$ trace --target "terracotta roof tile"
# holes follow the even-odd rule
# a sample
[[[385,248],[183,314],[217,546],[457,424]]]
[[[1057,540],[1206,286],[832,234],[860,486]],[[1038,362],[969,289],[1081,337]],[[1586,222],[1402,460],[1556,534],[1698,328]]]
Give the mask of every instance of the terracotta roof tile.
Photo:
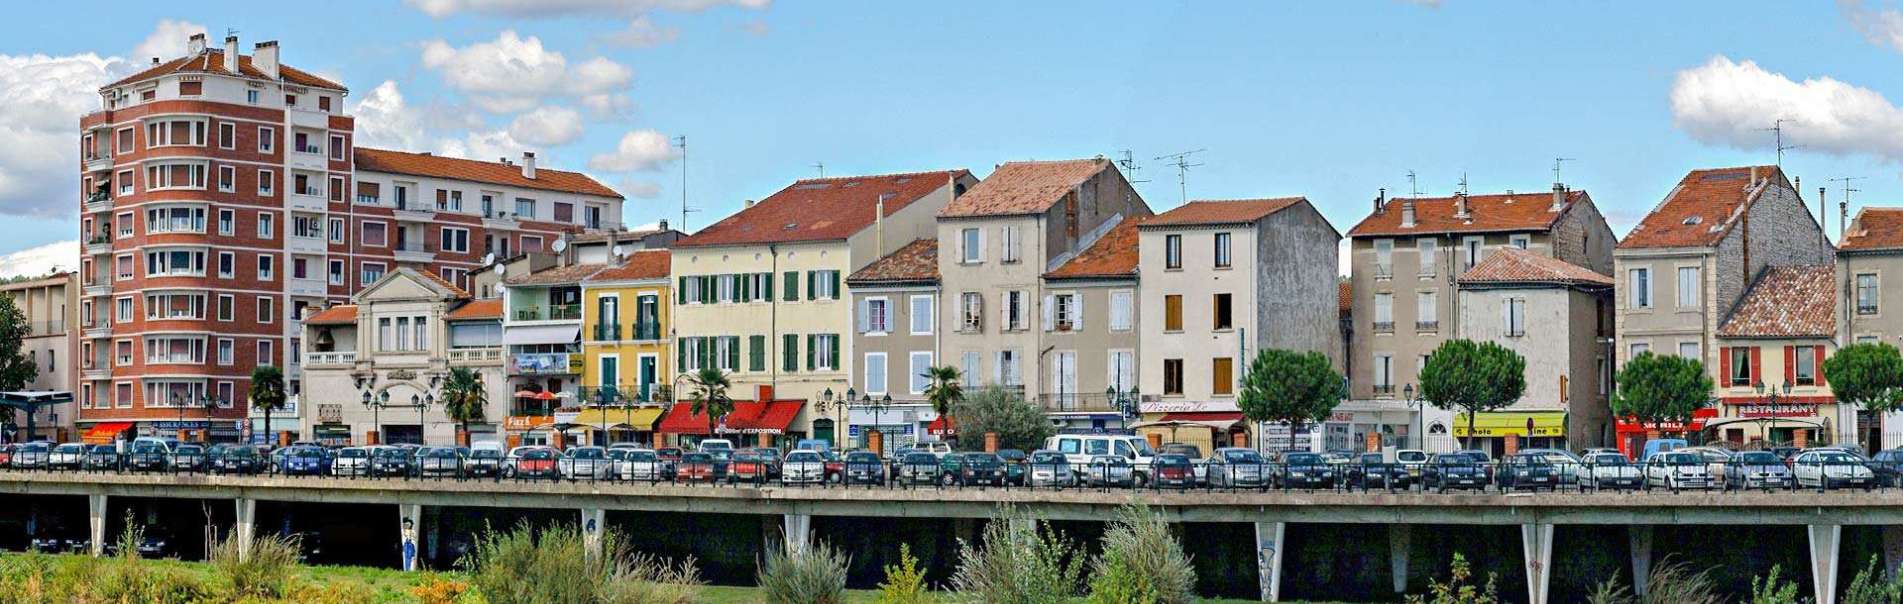
[[[337,305],[322,310],[315,314],[305,319],[303,323],[307,325],[354,325],[356,321],[357,309],[356,305]]]
[[[446,319],[452,321],[465,320],[498,319],[502,317],[502,301],[498,298],[472,300],[449,313]]]
[[[468,298],[472,297],[469,292],[444,279],[435,273],[427,270],[414,270],[415,273],[447,289],[458,298]]]
[[[1559,259],[1512,247],[1503,247],[1488,253],[1480,263],[1468,270],[1457,279],[1460,284],[1490,284],[1535,283],[1611,287],[1615,284],[1610,277]]]
[[[111,88],[175,73],[202,73],[226,75],[239,75],[253,79],[270,80],[263,71],[254,66],[253,56],[241,54],[239,60],[239,74],[234,74],[224,69],[224,50],[207,49],[204,53],[175,59],[151,67],[102,87],[101,89]],[[343,91],[347,90],[343,85],[301,70],[279,63],[280,78],[285,82],[298,85]]]
[[[1763,186],[1752,186],[1754,172],[1762,181],[1791,186],[1777,166],[1746,166],[1728,168],[1697,170],[1690,171],[1645,218],[1630,230],[1617,247],[1621,249],[1685,247],[1703,247],[1713,245],[1725,236],[1736,222],[1741,209],[1762,190]]]
[[[1346,280],[1338,282],[1338,311],[1340,316],[1347,317],[1351,315],[1352,303],[1352,283]]]
[[[1192,225],[1236,224],[1253,223],[1282,209],[1307,201],[1301,197],[1237,200],[1201,200],[1193,201],[1158,215],[1144,223],[1145,228],[1164,226]]]
[[[1045,212],[1067,193],[1100,172],[1113,168],[1107,159],[1098,158],[1079,160],[1008,162],[1001,165],[982,181],[939,212],[941,217],[1001,216],[1033,214]]]
[[[671,269],[671,251],[664,249],[638,250],[632,253],[622,265],[604,268],[583,280],[589,283],[660,279],[665,280],[669,277]]]
[[[1863,207],[1858,213],[1851,228],[1846,232],[1839,249],[1846,251],[1903,250],[1903,208],[1891,207]]]
[[[415,153],[364,147],[354,149],[355,168],[359,171],[380,172],[470,181],[500,185],[622,199],[621,195],[592,178],[581,173],[538,167],[535,179],[523,177],[521,166],[495,162],[446,157],[425,153]]]
[[[1466,196],[1468,207],[1467,217],[1457,216],[1456,197],[1412,198],[1415,209],[1415,224],[1411,227],[1402,226],[1403,209],[1409,198],[1392,198],[1385,202],[1383,212],[1369,215],[1348,232],[1348,237],[1386,236],[1437,233],[1476,233],[1510,231],[1549,231],[1566,210],[1590,198],[1584,190],[1566,191],[1565,207],[1559,212],[1552,211],[1553,192],[1535,192],[1470,195]]]
[[[676,247],[739,245],[790,242],[843,240],[873,224],[879,200],[885,198],[885,212],[888,216],[970,174],[962,169],[898,174],[836,177],[800,180],[772,195],[675,243]]]
[[[918,239],[852,273],[847,279],[848,284],[863,284],[905,282],[937,282],[940,276],[938,269],[938,243],[936,239]]]
[[[1833,265],[1777,266],[1765,269],[1746,293],[1738,305],[1720,326],[1717,334],[1721,337],[1834,337],[1836,304],[1833,285],[1835,270]]]
[[[1137,271],[1138,257],[1138,227],[1146,225],[1156,217],[1135,217],[1124,219],[1087,248],[1056,269],[1043,275],[1048,279],[1122,278],[1134,277]]]
[[[578,284],[608,267],[604,264],[571,264],[567,265],[552,267],[524,275],[516,275],[505,278],[504,284],[510,286],[519,286]]]

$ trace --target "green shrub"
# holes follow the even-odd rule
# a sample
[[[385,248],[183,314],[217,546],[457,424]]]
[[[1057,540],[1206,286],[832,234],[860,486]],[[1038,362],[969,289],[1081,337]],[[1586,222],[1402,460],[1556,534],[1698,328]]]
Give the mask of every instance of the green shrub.
[[[910,552],[909,544],[901,543],[899,561],[897,565],[884,565],[885,580],[879,584],[880,593],[876,604],[923,604],[932,601],[922,572],[917,566],[918,561]]]
[[[1094,565],[1094,576],[1090,582],[1092,604],[1186,604],[1195,600],[1196,575],[1191,562],[1161,516],[1142,505],[1126,505],[1120,511],[1118,517],[1104,533],[1103,552]]]
[[[267,535],[251,539],[249,556],[240,555],[245,542],[234,534],[216,545],[209,556],[211,565],[229,584],[232,597],[237,598],[252,596],[263,598],[280,598],[288,591],[287,579],[299,562],[300,547],[298,538]]]
[[[1877,556],[1872,556],[1865,568],[1860,571],[1849,584],[1839,601],[1843,604],[1903,604],[1903,576],[1887,574],[1881,567]]]
[[[601,600],[605,604],[690,604],[699,600],[700,589],[704,584],[694,560],[691,556],[676,563],[657,557],[642,554],[634,556],[627,564],[621,565],[605,587]]]
[[[1784,580],[1780,577],[1781,567],[1774,564],[1767,577],[1752,577],[1750,604],[1795,604],[1799,603],[1798,592],[1798,587],[1795,582]]]
[[[286,603],[305,604],[376,604],[380,602],[380,597],[376,589],[361,581],[349,579],[333,579],[320,583],[305,581],[296,581],[283,599]]]
[[[1717,592],[1708,571],[1692,572],[1687,564],[1667,560],[1664,564],[1654,567],[1647,579],[1647,595],[1641,600],[1642,604],[1720,604],[1724,601]]]
[[[614,560],[621,550],[619,537],[612,533],[602,535],[604,551],[614,555],[590,556],[579,529],[571,525],[561,525],[537,531],[525,523],[505,532],[489,531],[478,540],[471,555],[464,558],[463,563],[470,572],[470,580],[488,604],[539,604],[549,602],[594,602],[603,593],[614,569]]]
[[[758,582],[767,604],[842,604],[845,598],[847,557],[831,547],[821,543],[815,543],[800,547],[788,542],[785,547],[769,551],[758,573]]]
[[[1450,579],[1446,582],[1430,579],[1429,595],[1408,595],[1405,600],[1410,604],[1499,604],[1496,585],[1497,577],[1490,573],[1483,589],[1467,583],[1472,577],[1472,568],[1462,554],[1454,553],[1450,570]]]
[[[1035,519],[1015,508],[1006,506],[989,522],[982,534],[982,543],[977,546],[960,539],[960,565],[953,577],[952,584],[962,600],[994,604],[1054,604],[1066,602],[1074,595],[1081,580],[1084,564],[1074,545],[1042,521]]]
[[[1635,604],[1635,599],[1630,589],[1621,584],[1616,577],[1610,577],[1594,585],[1594,590],[1587,595],[1586,602],[1590,604]]]

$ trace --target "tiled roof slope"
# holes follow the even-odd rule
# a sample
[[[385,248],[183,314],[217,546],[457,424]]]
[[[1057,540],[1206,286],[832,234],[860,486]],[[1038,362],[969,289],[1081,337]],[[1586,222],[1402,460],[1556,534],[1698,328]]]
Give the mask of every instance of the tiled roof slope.
[[[1853,223],[1853,227],[1847,231],[1839,246],[1842,251],[1866,251],[1903,249],[1903,208],[1893,207],[1865,207],[1860,210]]]
[[[353,151],[356,170],[432,177],[621,199],[623,196],[592,178],[581,173],[538,167],[534,179],[524,177],[521,166],[501,163],[439,156],[427,153],[417,153],[362,147],[358,147]]]
[[[671,270],[671,251],[664,249],[638,250],[632,253],[622,265],[604,268],[584,280],[589,283],[660,279],[667,279]]]
[[[472,300],[450,312],[446,319],[451,321],[468,320],[499,319],[502,315],[502,301],[498,298]]]
[[[1836,304],[1833,285],[1835,269],[1833,265],[1776,266],[1765,269],[1718,331],[1719,337],[1834,337]]]
[[[1616,246],[1621,249],[1688,247],[1704,247],[1714,245],[1725,236],[1736,222],[1742,208],[1762,190],[1763,186],[1753,186],[1754,172],[1760,181],[1776,182],[1788,187],[1789,182],[1777,166],[1746,166],[1728,168],[1693,170],[1636,226]]]
[[[969,172],[962,169],[898,174],[836,177],[800,180],[759,202],[676,242],[675,247],[688,247],[843,240],[874,223],[879,198],[885,197],[884,209],[888,216],[942,188],[949,186]]]
[[[1559,212],[1552,211],[1552,191],[1536,192],[1471,195],[1466,196],[1469,209],[1467,217],[1457,216],[1456,197],[1411,198],[1415,208],[1415,224],[1411,227],[1403,227],[1403,207],[1410,198],[1392,198],[1383,203],[1384,212],[1369,215],[1348,232],[1349,237],[1406,235],[1430,233],[1476,233],[1510,231],[1549,231],[1568,208],[1590,198],[1584,190],[1565,191],[1565,207]]]
[[[1234,224],[1252,223],[1283,209],[1307,201],[1301,197],[1235,200],[1201,200],[1193,201],[1158,215],[1144,222],[1144,228],[1164,226]]]
[[[941,217],[1009,216],[1041,213],[1048,210],[1067,193],[1093,176],[1111,167],[1109,160],[1101,158],[1076,160],[1006,162],[1001,165],[982,181],[939,212]]]
[[[1341,317],[1347,317],[1351,315],[1352,303],[1352,283],[1344,280],[1338,283],[1338,311]]]
[[[322,310],[307,318],[302,322],[307,325],[355,325],[358,308],[354,305],[337,305]]]
[[[846,281],[853,284],[891,282],[935,282],[939,279],[938,262],[938,243],[936,239],[917,239],[892,253],[869,264],[849,276]]]
[[[1614,283],[1610,277],[1561,260],[1512,247],[1503,247],[1488,253],[1482,261],[1461,275],[1457,281],[1462,284],[1548,283],[1552,284],[1612,287]]]
[[[509,276],[504,280],[505,285],[518,286],[578,284],[606,268],[605,264],[572,264],[568,265],[553,267],[524,275]]]
[[[234,74],[224,69],[224,51],[208,49],[201,54],[174,59],[146,69],[102,87],[110,88],[176,73],[203,73],[245,77],[269,81],[268,76],[254,65],[252,56],[241,54],[239,58],[239,74]],[[279,64],[279,75],[284,82],[298,85],[344,91],[343,85],[284,64]]]
[[[1044,275],[1047,279],[1072,279],[1130,277],[1136,275],[1138,260],[1138,226],[1145,226],[1154,218],[1133,217],[1124,219],[1087,248],[1056,269]]]

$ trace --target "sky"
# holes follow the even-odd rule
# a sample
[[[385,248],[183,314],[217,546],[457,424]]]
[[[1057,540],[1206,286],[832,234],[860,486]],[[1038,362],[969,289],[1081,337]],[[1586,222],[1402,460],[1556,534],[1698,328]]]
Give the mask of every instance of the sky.
[[[1587,191],[1622,235],[1691,169],[1777,162],[1773,125],[1783,120],[1784,165],[1815,209],[1818,186],[1827,186],[1832,234],[1845,177],[1856,177],[1851,207],[1903,204],[1903,8],[1887,0],[1817,2],[1532,3],[1453,0],[1306,2],[837,2],[810,0],[357,0],[317,3],[206,2],[23,3],[0,32],[0,194],[0,277],[77,265],[77,119],[99,108],[96,88],[158,57],[180,56],[191,32],[237,30],[242,46],[277,39],[283,62],[342,81],[362,144],[487,159],[536,150],[543,166],[584,171],[626,195],[625,223],[680,222],[685,169],[689,232],[806,177],[967,168],[982,177],[1005,160],[1132,157],[1138,189],[1158,212],[1191,200],[1306,195],[1344,233],[1368,213],[1377,191],[1447,195],[1465,179],[1472,193],[1550,190],[1558,157],[1564,184]],[[1186,173],[1163,157],[1189,150]],[[687,137],[686,159],[672,140]]]

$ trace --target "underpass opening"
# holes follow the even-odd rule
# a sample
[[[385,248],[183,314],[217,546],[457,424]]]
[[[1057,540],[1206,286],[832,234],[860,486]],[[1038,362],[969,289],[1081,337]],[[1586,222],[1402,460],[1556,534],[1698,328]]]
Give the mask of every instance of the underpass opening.
[[[208,560],[210,549],[230,535],[236,513],[231,499],[110,497],[107,501],[107,512],[104,539],[108,553],[115,548],[129,526],[137,526],[142,532],[142,540],[134,547],[141,547],[143,556],[198,561]],[[82,498],[81,515],[86,514]]]
[[[400,530],[398,506],[383,504],[356,504],[259,501],[256,508],[254,534],[260,537],[270,535],[297,539],[302,558],[308,564],[362,566],[385,568],[400,568]]]
[[[762,558],[769,528],[778,525],[783,518],[778,515],[733,514],[688,512],[657,512],[610,510],[605,513],[605,525],[624,536],[630,552],[658,556],[674,562],[693,556],[703,578],[712,585],[751,586],[756,585],[756,569]],[[780,532],[776,529],[771,534],[777,537]]]

